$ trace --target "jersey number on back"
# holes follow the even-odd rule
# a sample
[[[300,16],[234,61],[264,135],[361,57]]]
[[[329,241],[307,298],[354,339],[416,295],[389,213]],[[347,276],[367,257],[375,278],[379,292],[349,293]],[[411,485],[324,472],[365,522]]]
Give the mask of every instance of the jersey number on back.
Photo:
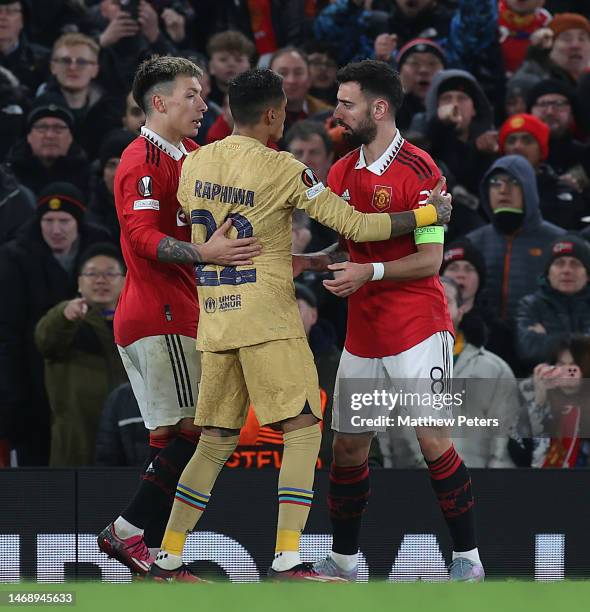
[[[205,270],[207,264],[195,265],[195,276],[197,286],[240,285],[246,283],[252,283],[256,282],[256,270],[255,268],[238,271],[235,267],[229,266],[222,269],[219,274],[216,270]],[[191,211],[191,223],[204,225],[206,232],[206,242],[210,239],[213,233],[218,229],[212,213],[206,210],[201,209]],[[228,215],[228,217],[237,231],[237,238],[247,238],[253,236],[253,228],[251,223],[243,216],[237,213]]]

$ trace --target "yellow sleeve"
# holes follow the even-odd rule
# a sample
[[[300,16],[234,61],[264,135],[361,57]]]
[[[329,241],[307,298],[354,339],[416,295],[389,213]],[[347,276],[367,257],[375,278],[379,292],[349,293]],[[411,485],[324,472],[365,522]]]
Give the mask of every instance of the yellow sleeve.
[[[289,195],[288,200],[291,205],[304,211],[312,218],[342,235],[346,238],[357,242],[388,240],[391,236],[392,226],[389,214],[383,213],[366,214],[359,212],[321,183],[310,169],[293,159],[287,169],[289,176],[285,188]]]

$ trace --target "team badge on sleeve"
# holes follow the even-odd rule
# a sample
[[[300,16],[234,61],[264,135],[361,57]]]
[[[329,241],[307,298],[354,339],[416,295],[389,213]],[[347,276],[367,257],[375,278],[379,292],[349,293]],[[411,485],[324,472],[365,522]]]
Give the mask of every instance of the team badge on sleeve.
[[[392,186],[375,185],[373,197],[372,201],[372,205],[377,211],[381,212],[390,208],[391,204],[392,194]]]
[[[152,195],[152,177],[148,176],[144,176],[139,179],[137,183],[137,190],[140,196],[144,197],[144,198],[148,197]]]
[[[309,168],[307,168],[302,172],[301,177],[302,181],[306,187],[311,188],[320,183],[320,181],[316,174]]]
[[[308,199],[313,199],[323,191],[325,190],[325,186],[319,179],[315,173],[309,168],[307,168],[302,172],[301,177],[303,184],[307,187],[306,194]]]

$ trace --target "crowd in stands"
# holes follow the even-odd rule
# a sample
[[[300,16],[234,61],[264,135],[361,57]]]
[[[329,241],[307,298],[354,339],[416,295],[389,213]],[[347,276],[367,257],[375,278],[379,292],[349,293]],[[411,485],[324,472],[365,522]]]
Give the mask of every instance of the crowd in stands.
[[[147,436],[113,342],[112,318],[125,277],[113,193],[114,176],[123,150],[137,136],[146,117],[129,92],[138,63],[154,54],[187,56],[203,69],[202,88],[208,109],[196,139],[201,146],[226,137],[234,128],[226,94],[232,77],[258,64],[282,75],[288,105],[284,138],[268,146],[292,152],[326,184],[331,164],[350,150],[331,114],[337,102],[336,70],[348,62],[371,58],[390,63],[399,71],[406,94],[396,120],[403,137],[428,151],[445,174],[454,205],[441,272],[456,333],[454,374],[461,378],[501,380],[494,397],[474,408],[474,413],[500,416],[514,424],[508,435],[485,441],[457,440],[456,445],[468,467],[588,467],[590,438],[585,428],[588,397],[583,380],[590,377],[590,11],[587,3],[561,0],[187,0],[0,0],[0,288],[0,465],[142,465],[147,451]],[[322,288],[326,273],[306,271],[297,278],[297,298],[324,392],[327,423],[334,380],[346,329],[346,304]],[[423,462],[412,442],[380,433],[371,454],[374,465],[412,468]],[[293,216],[293,252],[313,252],[331,245],[339,237],[298,211]],[[252,446],[282,442],[264,427],[248,440]],[[329,427],[324,427],[323,461],[329,461]]]

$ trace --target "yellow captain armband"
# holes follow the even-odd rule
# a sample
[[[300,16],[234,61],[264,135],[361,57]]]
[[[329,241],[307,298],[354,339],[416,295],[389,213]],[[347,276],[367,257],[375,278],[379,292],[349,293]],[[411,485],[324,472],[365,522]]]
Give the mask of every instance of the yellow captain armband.
[[[433,243],[444,244],[444,228],[441,226],[436,226],[430,225],[431,226],[417,228],[414,232],[415,245]]]
[[[438,218],[436,209],[434,205],[430,204],[429,205],[423,206],[413,210],[415,215],[416,223],[416,227],[422,227],[429,226],[435,223]]]

